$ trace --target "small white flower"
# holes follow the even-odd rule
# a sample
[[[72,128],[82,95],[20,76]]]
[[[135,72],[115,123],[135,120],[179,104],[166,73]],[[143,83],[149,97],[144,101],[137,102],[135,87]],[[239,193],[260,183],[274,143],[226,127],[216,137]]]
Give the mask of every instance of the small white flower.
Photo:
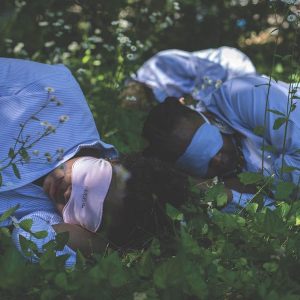
[[[33,150],[32,154],[33,152],[33,155],[38,156],[39,154],[39,150]]]
[[[43,121],[39,123],[41,124],[40,125],[44,126],[48,126],[50,123],[47,121]]]
[[[55,92],[54,88],[50,87],[45,87],[45,91],[49,92],[47,93],[51,93]]]
[[[59,122],[62,123],[63,123],[69,120],[69,116],[65,115],[61,115],[59,119]]]
[[[55,151],[58,153],[64,153],[64,149],[63,148],[59,148]]]
[[[56,131],[56,130],[55,126],[54,126],[50,124],[50,125],[47,126],[46,129],[47,132],[51,132],[52,133]]]
[[[215,88],[220,88],[220,87],[222,84],[222,80],[216,80],[215,84]]]
[[[297,19],[296,15],[292,14],[287,17],[287,21],[293,23],[291,22],[295,22]]]

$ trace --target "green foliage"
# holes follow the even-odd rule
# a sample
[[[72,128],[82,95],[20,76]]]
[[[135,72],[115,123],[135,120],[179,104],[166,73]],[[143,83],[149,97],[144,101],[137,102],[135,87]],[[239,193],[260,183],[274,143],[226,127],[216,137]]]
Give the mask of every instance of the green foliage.
[[[193,186],[193,197],[188,198],[181,210],[167,204],[167,213],[174,224],[174,234],[165,239],[157,237],[153,239],[147,249],[122,253],[110,251],[87,258],[77,251],[77,265],[72,269],[65,269],[64,264],[68,256],[55,257],[55,252],[63,249],[69,238],[67,233],[59,233],[54,240],[43,246],[44,253],[40,255],[34,242],[20,236],[19,241],[24,254],[31,257],[33,253],[40,257],[39,264],[30,264],[23,259],[12,244],[10,230],[0,227],[0,299],[132,299],[136,300],[155,299],[275,299],[297,300],[300,294],[300,282],[298,274],[300,263],[300,208],[293,184],[278,181],[274,190],[277,205],[273,211],[262,207],[257,203],[249,203],[246,208],[236,214],[227,214],[220,211],[228,199],[223,185],[219,183],[202,193]],[[120,105],[119,93],[126,79],[147,58],[162,49],[177,48],[191,51],[226,45],[237,46],[250,56],[260,73],[268,73],[281,80],[297,77],[298,51],[291,55],[290,45],[297,42],[293,24],[286,21],[286,16],[290,11],[284,1],[268,1],[173,0],[153,1],[146,0],[76,1],[37,1],[1,0],[0,19],[0,56],[16,57],[51,63],[64,63],[71,69],[83,89],[102,137],[108,142],[114,144],[122,153],[140,150],[144,144],[139,135],[146,112],[125,110]],[[272,179],[265,180],[261,174],[243,173],[238,176],[243,184],[264,187],[272,183]],[[269,6],[273,7],[275,2],[283,20],[279,28],[279,42],[276,55],[272,56],[274,45],[274,15]],[[34,238],[43,239],[48,235],[46,231],[32,232],[32,220],[26,220],[14,225],[20,227]],[[270,114],[278,116],[274,124],[274,130],[283,129],[288,123],[289,114],[269,109]],[[24,146],[9,149],[8,157],[14,159],[18,154],[23,162],[28,161],[29,156]],[[0,217],[0,222],[10,219],[18,208],[14,206]],[[253,133],[264,137],[265,126],[258,126]],[[18,166],[12,162],[11,167],[16,177],[20,177]],[[291,99],[296,102],[300,98],[291,90]],[[295,169],[286,165],[281,172],[289,172]],[[0,163],[0,187],[3,183],[1,172],[3,167]],[[263,150],[274,152],[269,146],[265,145]],[[291,103],[290,112],[295,109],[296,103]],[[39,121],[38,116],[33,116],[31,121]],[[271,28],[273,34],[265,34]]]

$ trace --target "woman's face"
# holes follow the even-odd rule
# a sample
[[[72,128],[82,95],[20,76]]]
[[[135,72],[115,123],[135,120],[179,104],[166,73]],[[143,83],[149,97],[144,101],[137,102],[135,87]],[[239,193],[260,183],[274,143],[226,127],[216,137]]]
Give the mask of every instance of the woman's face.
[[[237,149],[237,148],[234,144],[231,136],[229,135],[222,134],[223,141],[223,145],[222,147],[216,155],[210,160],[206,177],[211,178],[217,176],[225,176],[232,175],[232,174],[237,168],[239,161],[239,155]]]
[[[44,181],[43,186],[44,191],[55,204],[58,211],[62,213],[64,206],[66,205],[70,198],[72,190],[72,167],[75,162],[82,157],[77,157],[69,160],[62,165],[62,166],[55,169],[47,175]],[[122,167],[118,166],[118,167],[113,166],[113,172],[111,181],[108,192],[105,198],[104,202],[102,222],[105,227],[113,224],[114,226],[122,220],[122,212],[124,205],[124,200],[126,188],[126,183],[121,177],[120,172],[117,172],[117,169]],[[127,172],[124,168],[122,172]],[[101,228],[103,227],[101,224]]]
[[[230,174],[236,169],[239,162],[239,157],[238,153],[237,148],[234,143],[231,135],[223,134],[221,133],[223,141],[223,146],[214,157],[210,160],[207,173],[205,177],[210,178],[217,176],[225,176]],[[205,123],[205,122],[199,114],[199,117],[194,117],[190,119],[185,119],[180,122],[177,127],[176,134],[177,139],[180,143],[183,149],[186,149],[190,143],[197,129]],[[181,156],[185,150],[183,152],[181,149]],[[210,118],[209,114],[207,117]]]

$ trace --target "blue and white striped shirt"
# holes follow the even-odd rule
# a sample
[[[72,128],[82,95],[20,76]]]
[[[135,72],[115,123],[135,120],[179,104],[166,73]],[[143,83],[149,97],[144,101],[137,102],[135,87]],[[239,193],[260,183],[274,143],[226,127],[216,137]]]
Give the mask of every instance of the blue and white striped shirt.
[[[0,215],[10,208],[19,205],[19,209],[14,214],[18,221],[31,216],[34,220],[34,231],[47,230],[49,234],[48,240],[56,235],[51,225],[62,222],[61,217],[57,214],[53,204],[40,187],[31,183],[45,175],[76,154],[83,147],[93,147],[102,150],[102,157],[116,157],[118,154],[114,147],[101,141],[90,110],[81,89],[69,70],[64,65],[50,65],[29,61],[16,59],[0,58],[0,142],[0,166],[3,183],[0,187]],[[13,235],[14,241],[20,251],[18,233],[27,237],[27,233],[16,227]],[[16,165],[20,173],[20,179],[17,178],[12,167],[4,168],[11,160]],[[7,226],[13,224],[10,218],[1,223],[0,226]],[[67,247],[65,252],[73,255],[73,263],[77,255]],[[29,160],[21,149],[25,148],[30,157]],[[37,240],[40,250],[44,241]],[[54,132],[46,136],[43,136],[47,130]]]

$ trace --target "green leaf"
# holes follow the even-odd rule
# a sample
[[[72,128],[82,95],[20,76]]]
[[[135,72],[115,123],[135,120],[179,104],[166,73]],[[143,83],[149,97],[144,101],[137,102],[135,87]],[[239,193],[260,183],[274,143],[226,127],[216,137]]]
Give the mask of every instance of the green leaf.
[[[283,231],[284,229],[284,224],[282,219],[278,216],[276,212],[272,211],[269,209],[267,209],[266,212],[264,219],[263,226],[264,231],[269,234],[277,234]]]
[[[12,164],[13,171],[15,175],[19,180],[21,177],[19,171],[15,163],[12,163]]]
[[[285,165],[287,166],[283,166],[282,169],[283,174],[284,173],[288,173],[292,172],[296,170],[298,170],[300,169],[295,167],[289,166]]]
[[[35,238],[40,239],[46,238],[48,236],[48,232],[44,230],[41,231],[33,232],[32,233],[32,234]]]
[[[222,207],[226,205],[227,203],[228,198],[226,193],[222,193],[222,194],[217,195],[217,200],[216,198],[217,206],[218,207]]]
[[[264,150],[270,152],[276,153],[276,151],[277,151],[275,147],[270,145],[266,145],[262,147],[261,146],[261,150]]]
[[[40,119],[33,115],[31,118],[33,120],[40,121]]]
[[[25,161],[29,159],[30,157],[27,151],[26,152],[26,148],[25,150],[24,148],[20,150],[20,154],[23,160],[25,160]]]
[[[0,188],[2,185],[3,181],[1,171],[0,174]]]
[[[9,218],[20,206],[19,204],[9,209],[3,213],[0,217],[0,222],[2,222]]]
[[[238,175],[238,176],[241,182],[242,183],[246,185],[260,183],[264,180],[264,177],[259,173],[245,172]]]
[[[295,187],[295,186],[293,183],[289,182],[285,182],[281,181],[276,185],[276,189],[275,198],[277,200],[288,200],[288,199],[291,195],[292,194]]]
[[[30,240],[26,239],[24,236],[20,235],[19,236],[19,240],[22,251],[22,252],[25,256],[29,257],[33,255],[33,253],[38,253],[38,250],[36,244]]]
[[[267,111],[277,115],[284,116],[285,118],[285,114],[277,110],[269,109]]]
[[[278,263],[274,262],[267,262],[263,264],[263,268],[268,272],[273,273],[277,271],[278,267]]]
[[[258,135],[259,136],[263,136],[265,131],[265,127],[263,126],[256,126],[253,130],[254,134]]]
[[[66,274],[62,272],[60,273],[59,273],[55,276],[54,281],[57,287],[61,288],[62,289],[66,289],[68,287],[68,283]]]
[[[250,213],[251,214],[252,214],[256,213],[259,205],[257,204],[259,203],[249,203],[248,205],[247,203],[246,210],[246,211]]]
[[[12,148],[10,148],[8,154],[8,155],[10,158],[14,158],[15,156],[14,149]]]
[[[69,232],[61,232],[57,234],[55,238],[57,244],[56,246],[56,250],[60,250],[59,251],[63,250],[63,249],[67,243],[69,239]]]
[[[21,228],[25,231],[31,233],[31,228],[33,224],[33,220],[31,219],[27,219],[23,220],[17,224],[21,227],[19,228]]]
[[[274,122],[273,128],[274,130],[278,130],[281,126],[287,122],[287,118],[277,118]]]
[[[181,221],[183,220],[183,216],[182,212],[181,212],[170,204],[168,202],[166,205],[166,212],[169,217],[174,221]]]

